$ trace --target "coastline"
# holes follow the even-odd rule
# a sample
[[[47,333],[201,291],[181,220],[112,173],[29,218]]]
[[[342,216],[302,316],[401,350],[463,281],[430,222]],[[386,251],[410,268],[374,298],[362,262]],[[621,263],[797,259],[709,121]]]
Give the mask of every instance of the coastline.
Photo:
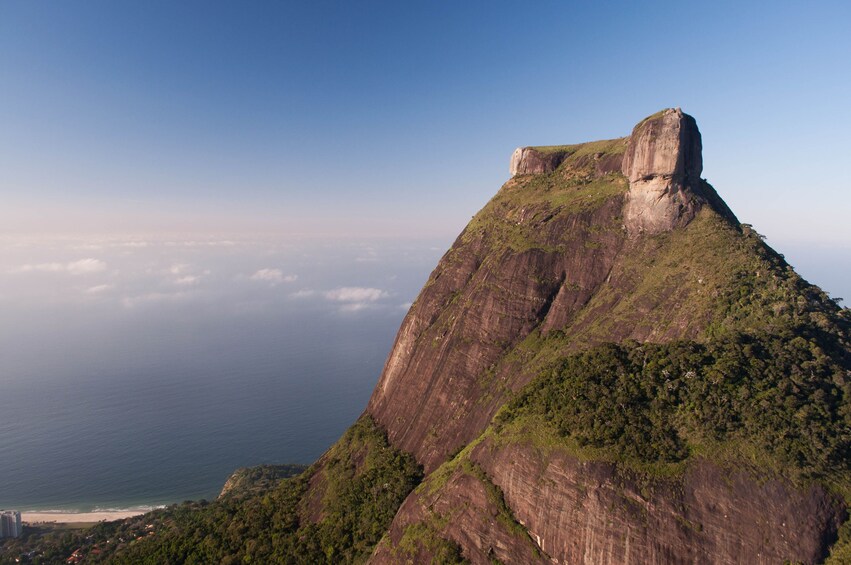
[[[42,523],[73,524],[94,523],[106,521],[114,521],[141,515],[161,507],[156,507],[140,507],[136,508],[95,510],[86,512],[62,511],[45,511],[37,510],[31,511],[21,510],[21,522],[30,525]]]

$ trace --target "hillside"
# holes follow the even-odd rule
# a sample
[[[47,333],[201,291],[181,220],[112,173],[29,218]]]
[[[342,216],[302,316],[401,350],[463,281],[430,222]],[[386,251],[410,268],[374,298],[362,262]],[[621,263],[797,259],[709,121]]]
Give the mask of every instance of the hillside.
[[[131,543],[105,544],[132,526],[131,521],[97,527],[93,538],[106,549],[94,561],[136,562],[471,563],[759,563],[851,561],[851,527],[847,523],[851,484],[851,314],[797,274],[750,225],[741,224],[702,175],[701,137],[694,118],[670,108],[642,120],[626,138],[573,145],[520,148],[511,156],[511,178],[468,225],[440,261],[405,318],[364,416],[317,462],[297,477],[280,479],[273,469],[242,473],[231,482],[242,486],[210,504],[183,504],[143,518],[156,524],[156,534]]]
[[[705,557],[714,562],[815,562],[823,558],[846,514],[849,480],[849,317],[819,289],[802,280],[749,226],[741,225],[708,183],[701,179],[700,135],[693,118],[669,109],[641,121],[628,139],[571,146],[520,149],[511,160],[513,177],[469,225],[437,267],[404,323],[369,408],[394,445],[413,452],[431,475],[405,502],[373,562],[397,562],[402,556],[425,558],[430,537],[455,540],[472,561],[528,562],[535,558],[563,563],[585,562],[684,563]]]

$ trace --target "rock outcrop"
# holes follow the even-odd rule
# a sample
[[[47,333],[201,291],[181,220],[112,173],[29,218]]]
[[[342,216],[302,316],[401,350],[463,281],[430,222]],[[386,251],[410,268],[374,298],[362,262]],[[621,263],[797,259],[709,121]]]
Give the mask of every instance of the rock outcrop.
[[[429,472],[442,462],[449,454],[479,434],[511,391],[525,384],[527,376],[515,371],[485,376],[505,354],[545,320],[558,329],[578,311],[606,279],[624,239],[619,220],[625,183],[595,209],[576,213],[556,213],[544,203],[493,211],[507,217],[506,229],[516,233],[505,237],[533,236],[540,244],[528,249],[512,250],[482,234],[466,232],[442,259],[403,322],[383,372],[367,409],[386,430],[393,445],[414,454]],[[560,247],[562,252],[546,251]]]
[[[695,563],[735,564],[818,563],[826,558],[826,536],[836,531],[847,516],[843,501],[817,484],[801,491],[782,479],[761,480],[746,471],[729,470],[697,458],[681,476],[649,478],[603,461],[584,461],[560,450],[498,440],[481,442],[444,477],[430,478],[404,501],[388,532],[387,543],[372,555],[371,565],[399,563],[403,544],[417,550],[418,562],[431,562],[428,546],[422,539],[403,543],[406,532],[426,529],[459,545],[472,563],[551,563],[562,564],[687,565]]]
[[[535,148],[529,147],[517,148],[512,154],[510,162],[510,174],[512,177],[519,174],[537,174],[555,171],[564,159],[567,154],[563,151],[545,152]]]
[[[622,166],[623,174],[629,179],[630,189],[625,211],[624,224],[632,234],[644,232],[652,234],[663,232],[689,223],[705,200],[701,197],[702,147],[701,136],[694,119],[677,108],[665,110],[640,122],[634,129],[630,137]]]

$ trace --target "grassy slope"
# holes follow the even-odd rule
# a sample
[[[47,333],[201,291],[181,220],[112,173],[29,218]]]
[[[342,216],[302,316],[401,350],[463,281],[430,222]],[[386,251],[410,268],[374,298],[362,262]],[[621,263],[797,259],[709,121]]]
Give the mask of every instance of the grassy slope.
[[[245,496],[250,494],[263,492],[272,488],[282,479],[298,476],[308,468],[304,465],[286,464],[282,465],[262,465],[237,469],[226,482],[219,497],[230,496]]]
[[[628,189],[628,183],[621,173],[595,174],[594,165],[596,160],[609,156],[622,154],[625,149],[625,139],[620,139],[567,146],[556,146],[538,149],[565,151],[569,154],[556,171],[546,174],[522,175],[508,181],[501,189],[471,221],[465,229],[461,237],[462,243],[486,236],[490,255],[500,256],[503,251],[521,252],[533,248],[549,251],[560,251],[557,247],[552,247],[537,228],[543,219],[557,214],[563,216],[597,209],[608,199],[625,194]]]

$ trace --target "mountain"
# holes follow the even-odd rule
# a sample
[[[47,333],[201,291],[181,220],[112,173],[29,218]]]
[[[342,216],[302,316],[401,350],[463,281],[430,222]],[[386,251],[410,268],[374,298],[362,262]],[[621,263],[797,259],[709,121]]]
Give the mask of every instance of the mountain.
[[[741,223],[702,175],[701,136],[694,118],[669,108],[639,122],[628,137],[573,145],[519,148],[511,157],[509,180],[468,225],[440,261],[405,318],[365,413],[319,461],[293,478],[279,479],[298,469],[240,471],[217,502],[178,505],[134,520],[100,526],[91,534],[101,553],[91,559],[118,562],[471,563],[714,563],[851,562],[851,467],[851,314],[797,274],[751,226]],[[157,533],[131,543],[123,542],[148,525]]]
[[[416,456],[428,475],[406,500],[371,562],[427,561],[431,539],[452,539],[470,561],[586,563],[815,562],[823,559],[847,516],[849,424],[849,317],[820,290],[804,281],[748,226],[741,224],[708,183],[702,179],[701,137],[693,117],[671,108],[640,121],[627,138],[569,146],[521,148],[511,158],[511,179],[472,221],[437,266],[405,320],[367,410],[395,446]]]

